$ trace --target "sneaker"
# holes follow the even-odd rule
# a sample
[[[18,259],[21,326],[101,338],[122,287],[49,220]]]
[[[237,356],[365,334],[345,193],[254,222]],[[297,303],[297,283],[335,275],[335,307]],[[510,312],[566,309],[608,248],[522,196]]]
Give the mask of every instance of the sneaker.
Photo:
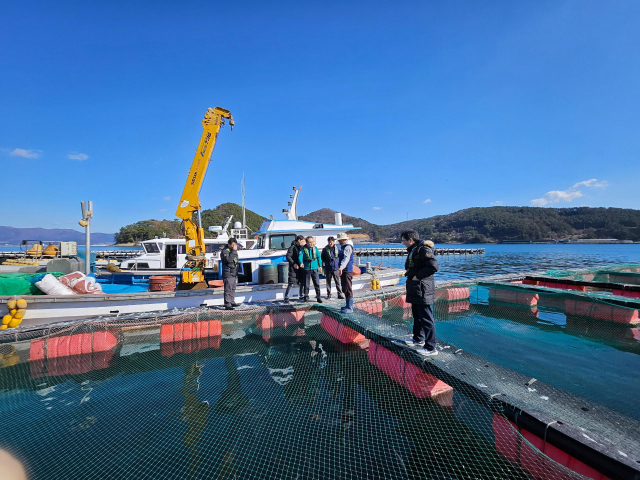
[[[338,299],[345,299],[345,296],[342,294],[338,294]]]
[[[435,356],[439,353],[437,349],[429,350],[425,348],[423,349],[421,349],[418,353],[423,356]]]
[[[225,306],[225,308],[224,306],[225,310],[234,310],[234,307],[232,306]]]
[[[341,310],[342,313],[347,314],[353,313],[353,309],[347,308],[343,309],[345,310]]]
[[[287,303],[291,303],[290,302],[289,298],[284,298],[284,303],[289,304]]]
[[[411,339],[412,340],[405,341],[406,345],[413,348],[420,348],[424,347],[423,343],[421,342],[416,342],[415,340]]]
[[[230,306],[234,307],[238,307],[242,304],[235,303],[231,303],[233,304]]]
[[[318,297],[317,299],[317,303],[323,303],[323,299],[322,301],[321,297]]]
[[[331,293],[328,293],[326,298],[328,299],[326,300],[330,300],[332,296]]]

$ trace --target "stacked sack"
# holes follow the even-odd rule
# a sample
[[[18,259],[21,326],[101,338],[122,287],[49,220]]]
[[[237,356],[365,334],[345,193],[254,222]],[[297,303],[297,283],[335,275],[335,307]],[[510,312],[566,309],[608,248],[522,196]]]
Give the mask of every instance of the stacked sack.
[[[7,306],[9,313],[3,317],[2,322],[0,329],[14,328],[20,325],[25,314],[27,304],[26,300],[14,297],[7,302]]]
[[[40,281],[34,284],[43,292],[48,295],[53,295],[98,294],[102,293],[101,285],[97,283],[94,277],[85,276],[82,272],[76,271],[58,278],[50,274],[45,275]]]

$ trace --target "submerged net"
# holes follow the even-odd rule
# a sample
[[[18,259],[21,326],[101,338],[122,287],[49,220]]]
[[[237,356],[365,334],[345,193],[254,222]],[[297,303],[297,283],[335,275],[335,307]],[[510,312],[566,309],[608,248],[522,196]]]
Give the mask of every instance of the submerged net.
[[[253,305],[232,312],[213,308],[89,320],[42,330],[24,330],[0,338],[1,432],[0,445],[24,465],[31,478],[437,478],[441,479],[572,478],[632,478],[638,452],[638,328],[632,323],[637,307],[630,298],[623,305],[597,292],[565,292],[541,286],[499,283],[493,280],[441,284],[434,308],[440,355],[426,360],[402,342],[410,337],[411,310],[402,297],[403,287],[386,288],[357,296],[355,313],[341,314],[335,305]],[[596,445],[592,460],[565,440],[574,435]]]

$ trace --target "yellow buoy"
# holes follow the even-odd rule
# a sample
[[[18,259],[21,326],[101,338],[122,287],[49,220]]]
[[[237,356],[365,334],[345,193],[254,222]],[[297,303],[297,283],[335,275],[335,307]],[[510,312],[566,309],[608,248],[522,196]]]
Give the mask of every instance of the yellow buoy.
[[[14,315],[13,313],[13,318],[21,319],[24,317],[26,309],[22,308],[23,309],[18,309]]]
[[[2,320],[2,324],[5,325],[9,324],[13,317],[10,315],[5,315]]]
[[[25,309],[27,306],[27,301],[24,299],[18,299],[16,303],[17,308],[21,309]]]
[[[0,329],[7,329],[8,327],[9,326],[4,324],[0,326]]]
[[[15,309],[11,309],[9,312],[10,315],[13,316],[14,316],[17,311],[17,309],[13,308]]]
[[[9,322],[8,326],[11,328],[14,328],[20,325],[20,324],[22,320],[21,318],[14,318]]]
[[[43,255],[48,256],[56,256],[59,250],[59,248],[51,243],[49,243],[49,245],[44,249],[43,254]]]
[[[17,304],[16,300],[12,300],[14,299],[7,301],[7,308],[10,310],[12,310],[16,308]]]

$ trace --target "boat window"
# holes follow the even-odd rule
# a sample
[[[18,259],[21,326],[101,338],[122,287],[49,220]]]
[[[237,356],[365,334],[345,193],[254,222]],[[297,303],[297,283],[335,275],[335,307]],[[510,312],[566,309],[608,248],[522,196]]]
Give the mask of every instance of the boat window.
[[[205,248],[206,253],[212,253],[221,250],[226,245],[224,244],[207,244],[205,247]]]
[[[159,253],[160,251],[159,247],[158,246],[155,242],[150,242],[146,243],[142,243],[146,253]]]
[[[181,244],[179,245],[178,246],[178,254],[186,254],[186,244]]]
[[[265,247],[265,237],[263,236],[259,236],[258,239],[257,249],[264,249]]]
[[[270,236],[269,249],[284,250],[288,249],[292,242],[295,240],[296,236],[295,234],[291,235],[278,235]]]

